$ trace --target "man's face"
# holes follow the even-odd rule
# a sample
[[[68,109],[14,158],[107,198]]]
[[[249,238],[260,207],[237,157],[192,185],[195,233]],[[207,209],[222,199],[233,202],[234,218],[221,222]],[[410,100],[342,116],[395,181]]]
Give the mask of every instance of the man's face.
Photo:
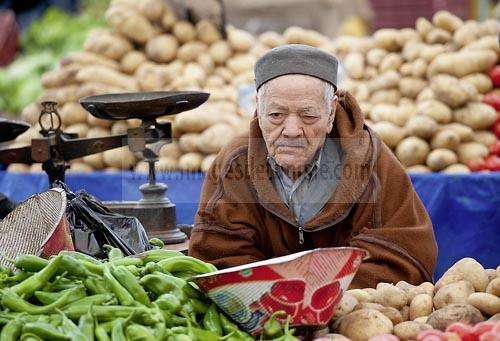
[[[324,82],[314,77],[302,75],[285,75],[268,81],[263,93],[258,97],[257,110],[259,125],[262,131],[268,152],[289,176],[295,178],[301,174],[312,160],[316,152],[324,143],[326,135],[332,130],[336,101],[336,96],[330,106],[325,99],[325,93],[326,87]]]

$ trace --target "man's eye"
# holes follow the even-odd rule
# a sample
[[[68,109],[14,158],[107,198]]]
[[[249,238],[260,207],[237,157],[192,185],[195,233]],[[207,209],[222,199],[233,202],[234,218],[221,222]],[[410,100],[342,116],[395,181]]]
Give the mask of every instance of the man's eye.
[[[317,120],[318,118],[318,116],[312,115],[305,115],[301,117],[304,122],[313,122]]]
[[[283,115],[281,113],[273,112],[271,113],[269,113],[269,117],[274,119],[281,118]]]

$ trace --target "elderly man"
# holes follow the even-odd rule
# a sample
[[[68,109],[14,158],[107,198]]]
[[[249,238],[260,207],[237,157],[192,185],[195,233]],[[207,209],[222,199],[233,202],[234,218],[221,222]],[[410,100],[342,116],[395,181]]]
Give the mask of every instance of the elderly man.
[[[324,247],[354,246],[368,250],[371,256],[361,267],[353,281],[351,287],[373,287],[380,282],[395,282],[403,280],[413,283],[431,281],[436,259],[437,248],[430,220],[405,171],[387,146],[383,144],[378,136],[364,124],[363,114],[351,94],[336,89],[338,63],[334,57],[318,49],[302,45],[288,45],[273,49],[257,61],[255,68],[257,95],[256,116],[250,124],[249,134],[233,140],[220,152],[207,175],[204,183],[198,212],[190,240],[189,254],[223,268],[286,255],[305,250]]]

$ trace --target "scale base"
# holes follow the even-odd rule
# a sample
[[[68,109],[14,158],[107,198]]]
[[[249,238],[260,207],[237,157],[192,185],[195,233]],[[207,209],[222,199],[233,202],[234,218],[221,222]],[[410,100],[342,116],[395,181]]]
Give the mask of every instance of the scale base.
[[[149,238],[159,238],[166,244],[172,244],[181,243],[187,240],[187,236],[176,226],[176,214],[175,205],[171,203],[146,203],[143,201],[112,201],[104,202],[104,205],[114,212],[124,215],[137,217],[144,227]]]

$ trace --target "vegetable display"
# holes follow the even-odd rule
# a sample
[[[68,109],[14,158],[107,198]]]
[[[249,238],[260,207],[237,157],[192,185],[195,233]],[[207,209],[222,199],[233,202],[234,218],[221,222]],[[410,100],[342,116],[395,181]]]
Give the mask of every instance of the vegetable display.
[[[65,251],[48,260],[30,255],[19,256],[14,260],[15,272],[8,268],[0,268],[0,341],[19,340],[197,340],[201,341],[222,340],[251,340],[255,339],[237,326],[188,279],[194,275],[216,270],[214,266],[176,251],[156,249],[141,254],[141,258],[125,258],[119,249],[110,249],[106,263],[81,253]],[[261,340],[296,340],[282,312],[276,312],[265,324]],[[277,320],[278,315],[284,319]]]

